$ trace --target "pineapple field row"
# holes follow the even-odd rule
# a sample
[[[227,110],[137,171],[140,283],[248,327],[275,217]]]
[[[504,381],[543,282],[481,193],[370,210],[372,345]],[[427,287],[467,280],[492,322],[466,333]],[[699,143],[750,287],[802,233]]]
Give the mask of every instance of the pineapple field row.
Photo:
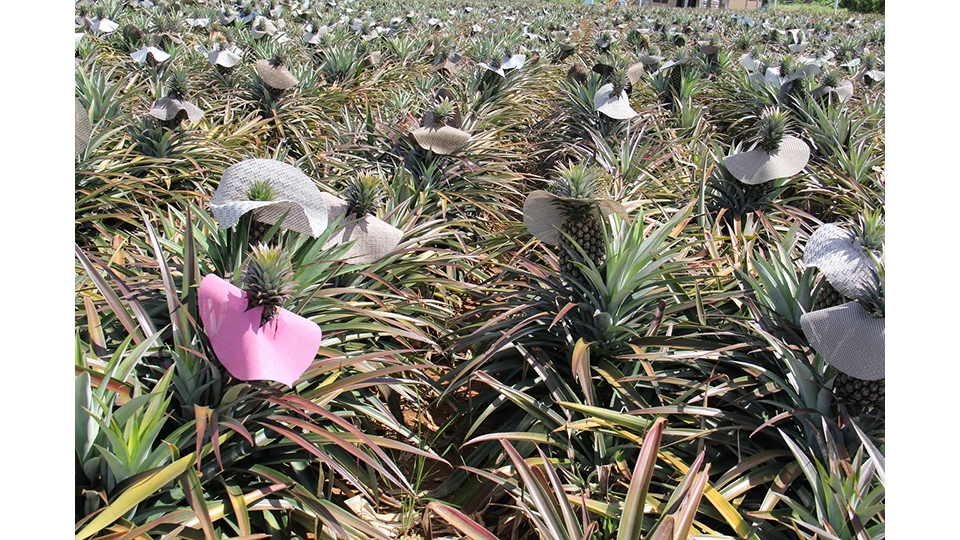
[[[165,0],[79,0],[75,6],[74,426],[76,539],[258,538],[337,539],[881,539],[885,532],[885,22],[882,16],[503,1],[250,0],[230,3]]]

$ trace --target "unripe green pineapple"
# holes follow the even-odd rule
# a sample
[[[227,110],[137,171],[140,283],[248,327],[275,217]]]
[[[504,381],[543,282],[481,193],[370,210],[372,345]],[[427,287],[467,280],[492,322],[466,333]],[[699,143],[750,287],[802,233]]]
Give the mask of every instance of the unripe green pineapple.
[[[382,201],[384,197],[384,192],[380,179],[376,176],[367,174],[363,174],[349,181],[343,195],[348,204],[347,215],[360,219],[367,215],[375,215],[378,206]]]
[[[865,407],[874,407],[881,405],[885,402],[885,379],[871,381],[859,379],[838,371],[834,381],[833,391],[837,398],[843,401]]]
[[[589,75],[589,70],[582,61],[576,61],[568,68],[567,75],[567,81],[573,84],[585,84]]]
[[[252,181],[249,187],[245,192],[247,199],[253,201],[272,201],[276,199],[277,193],[272,184],[271,179],[257,179]],[[249,233],[248,244],[254,246],[262,243],[264,238],[273,225],[257,220],[253,211],[247,214],[249,217]]]
[[[547,189],[552,193],[566,200],[558,201],[565,218],[560,230],[562,234],[561,243],[562,248],[559,259],[561,272],[571,277],[582,277],[568,250],[576,250],[571,241],[580,247],[597,268],[605,262],[606,250],[603,224],[597,199],[609,198],[609,184],[600,171],[581,165],[572,165],[558,169],[558,176]]]
[[[249,261],[245,271],[243,288],[247,294],[247,311],[261,305],[263,309],[261,316],[260,327],[276,318],[285,301],[291,296],[297,285],[293,278],[294,274],[290,258],[278,247],[271,247],[264,244],[259,244],[252,249]]]
[[[672,92],[673,96],[681,96],[682,79],[683,75],[681,64],[675,64],[670,70],[669,85]]]
[[[832,286],[828,280],[822,279],[813,300],[811,311],[816,311],[844,304],[850,300],[844,296]]]

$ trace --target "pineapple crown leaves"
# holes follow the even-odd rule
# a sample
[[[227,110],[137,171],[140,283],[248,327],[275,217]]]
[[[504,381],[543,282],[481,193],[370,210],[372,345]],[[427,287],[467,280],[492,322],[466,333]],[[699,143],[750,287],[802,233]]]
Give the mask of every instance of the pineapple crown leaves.
[[[181,69],[172,69],[167,80],[168,92],[168,96],[184,99],[188,96],[190,89],[189,81],[186,72]]]
[[[287,54],[283,51],[276,51],[268,61],[271,67],[278,68],[287,65],[288,59]]]
[[[862,293],[856,299],[872,318],[885,318],[885,266],[883,253],[878,253],[872,250],[866,250],[866,257],[869,261],[866,271],[860,276]]]
[[[828,87],[837,87],[840,83],[842,79],[841,75],[838,71],[834,70],[829,70],[824,72],[821,81],[823,86]]]
[[[882,208],[875,209],[865,208],[858,217],[858,223],[855,229],[856,235],[862,246],[867,249],[879,252],[883,252],[885,239],[885,223]]]
[[[385,198],[382,179],[372,174],[361,174],[348,181],[343,197],[348,204],[347,215],[360,219],[367,215],[375,215],[378,206]]]
[[[787,132],[789,121],[788,113],[776,106],[766,108],[762,111],[758,121],[758,135],[759,141],[758,146],[766,152],[770,153],[776,151],[779,147]]]
[[[734,43],[737,49],[741,51],[747,51],[752,49],[755,45],[755,38],[752,33],[745,32],[740,34],[734,39]]]
[[[252,248],[248,263],[245,269],[243,288],[247,294],[247,311],[261,305],[264,309],[261,318],[261,327],[279,314],[279,309],[283,307],[283,303],[295,292],[297,284],[294,280],[294,270],[289,256],[279,246],[271,247],[261,243]]]
[[[612,65],[604,63],[596,63],[593,68],[593,72],[600,74],[603,78],[604,84],[611,84],[612,88],[609,94],[609,99],[614,99],[619,96],[624,90],[629,94],[632,88],[632,84],[627,74],[627,70],[615,67]]]
[[[445,96],[434,101],[430,109],[434,121],[439,124],[447,124],[452,121],[456,112],[456,104]]]
[[[604,178],[605,174],[602,170],[582,164],[571,164],[569,165],[561,165],[556,168],[556,178],[549,181],[547,191],[556,196],[565,199],[577,199],[585,201],[590,201],[609,198],[609,180]]]
[[[244,190],[244,194],[248,201],[273,201],[278,197],[278,193],[274,187],[271,179],[267,178],[265,179],[255,179],[251,181],[249,186]]]
[[[780,60],[779,69],[781,77],[788,77],[793,74],[800,66],[800,62],[791,55],[783,55]]]
[[[610,96],[613,97],[619,96],[624,91],[630,93],[632,86],[624,70],[616,70],[609,78],[612,85]]]

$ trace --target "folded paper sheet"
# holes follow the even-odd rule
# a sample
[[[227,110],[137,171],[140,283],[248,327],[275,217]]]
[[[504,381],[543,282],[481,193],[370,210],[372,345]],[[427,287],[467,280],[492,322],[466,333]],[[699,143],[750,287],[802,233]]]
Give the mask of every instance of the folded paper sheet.
[[[244,291],[215,275],[209,274],[202,279],[199,289],[199,307],[201,319],[215,353],[222,364],[235,378],[246,381],[254,380],[277,381],[292,387],[295,382],[311,364],[317,354],[322,336],[320,327],[314,322],[281,308],[276,318],[260,326],[262,306],[247,310],[247,299]]]

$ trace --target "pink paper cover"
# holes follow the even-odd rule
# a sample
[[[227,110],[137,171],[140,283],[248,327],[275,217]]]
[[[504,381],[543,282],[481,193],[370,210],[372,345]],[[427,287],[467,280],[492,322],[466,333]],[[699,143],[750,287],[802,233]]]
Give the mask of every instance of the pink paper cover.
[[[277,381],[292,387],[294,383],[310,365],[316,356],[322,337],[320,327],[315,323],[285,309],[280,309],[278,316],[260,328],[260,318],[263,308],[258,306],[247,311],[246,292],[215,275],[209,274],[202,279],[198,293],[200,316],[215,353],[221,362],[234,377],[244,381],[254,380]]]

